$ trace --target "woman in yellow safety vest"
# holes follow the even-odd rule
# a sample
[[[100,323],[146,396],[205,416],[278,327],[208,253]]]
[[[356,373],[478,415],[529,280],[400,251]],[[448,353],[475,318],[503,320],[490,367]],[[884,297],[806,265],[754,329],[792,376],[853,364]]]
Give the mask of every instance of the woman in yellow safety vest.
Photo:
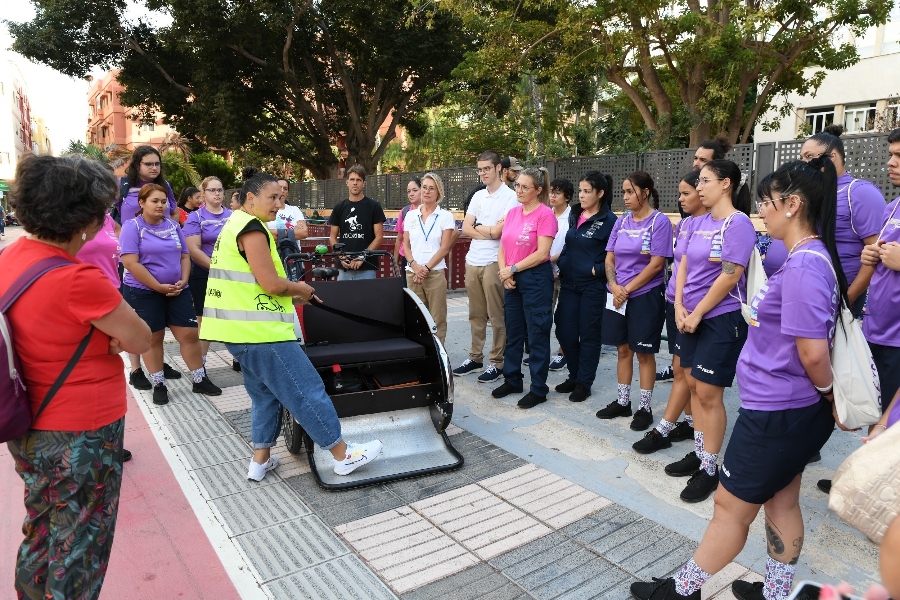
[[[316,444],[332,453],[335,474],[345,475],[380,456],[382,444],[377,440],[362,444],[348,444],[343,441],[338,417],[321,379],[298,343],[293,328],[293,304],[307,303],[316,291],[307,283],[289,281],[276,251],[276,244],[264,223],[275,220],[281,189],[275,177],[254,170],[246,178],[239,196],[240,209],[232,214],[221,231],[211,257],[205,305],[200,335],[203,340],[224,342],[228,350],[241,365],[246,389],[252,400],[251,418],[254,455],[248,469],[248,479],[258,481],[278,465],[278,457],[270,454],[281,429],[282,404],[293,415]]]

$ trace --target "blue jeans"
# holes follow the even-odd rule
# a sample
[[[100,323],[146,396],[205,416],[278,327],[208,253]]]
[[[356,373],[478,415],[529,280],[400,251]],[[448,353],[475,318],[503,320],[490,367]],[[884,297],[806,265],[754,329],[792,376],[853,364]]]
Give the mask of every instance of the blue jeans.
[[[376,270],[361,270],[340,270],[337,280],[340,281],[352,280],[375,279],[376,277]]]
[[[566,281],[562,280],[555,317],[557,338],[566,357],[569,370],[569,379],[582,384],[589,389],[594,381],[601,351],[601,328],[606,301],[607,292],[604,284],[599,280],[581,289]]]
[[[529,366],[531,377],[530,391],[539,397],[545,397],[549,391],[546,381],[549,369],[550,357],[550,334],[552,323],[552,299],[554,287],[552,269],[548,261],[535,267],[525,270],[514,275],[516,286],[513,290],[505,290],[504,309],[507,341],[506,345],[503,375],[507,383],[520,389],[523,385],[523,375],[521,369],[524,342],[527,338],[530,347]]]
[[[273,447],[281,431],[282,419],[282,406],[288,409],[315,443],[324,449],[329,450],[341,441],[341,426],[330,398],[326,393],[322,380],[297,342],[286,342],[255,344],[226,344],[227,349],[241,365],[245,386],[252,400],[251,415],[253,449],[264,449]]]

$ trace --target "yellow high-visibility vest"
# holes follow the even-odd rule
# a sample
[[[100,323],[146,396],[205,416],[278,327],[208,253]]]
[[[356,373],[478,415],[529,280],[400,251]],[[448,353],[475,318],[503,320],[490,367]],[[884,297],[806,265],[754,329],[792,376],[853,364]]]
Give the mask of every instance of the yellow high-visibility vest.
[[[240,255],[236,237],[256,218],[238,209],[229,217],[216,242],[210,261],[210,267],[200,333],[200,339],[232,343],[263,343],[296,341],[293,327],[294,321],[294,309],[291,296],[274,296],[266,292],[258,283],[246,259]],[[278,275],[285,278],[284,268],[276,251],[276,245],[269,230],[264,226],[269,242],[270,253]]]

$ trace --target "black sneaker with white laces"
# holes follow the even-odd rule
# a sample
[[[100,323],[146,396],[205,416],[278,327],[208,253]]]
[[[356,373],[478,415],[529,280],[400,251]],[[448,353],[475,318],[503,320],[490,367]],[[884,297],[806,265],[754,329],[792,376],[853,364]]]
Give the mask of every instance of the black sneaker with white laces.
[[[483,363],[474,361],[470,359],[466,359],[460,366],[453,370],[454,376],[464,376],[472,373],[483,368]]]
[[[637,452],[641,454],[650,454],[672,446],[671,440],[667,437],[662,436],[656,428],[650,431],[640,440],[633,444],[632,448]]]
[[[646,431],[653,423],[652,410],[640,408],[634,415],[630,428],[635,431]]]
[[[167,388],[164,384],[160,384],[153,387],[153,403],[157,405],[166,405],[169,401]]]
[[[135,389],[142,390],[149,390],[153,387],[151,383],[147,378],[142,369],[137,370],[132,372],[129,377],[129,382]]]
[[[492,396],[496,398],[502,398],[511,394],[516,393],[520,393],[523,391],[522,388],[517,388],[507,382],[505,382],[496,388],[492,392]]]
[[[701,469],[696,472],[692,475],[680,496],[683,501],[690,503],[695,503],[700,502],[708,498],[718,486],[719,480],[718,468],[713,475],[709,475],[705,470]]]
[[[569,379],[555,386],[554,388],[556,392],[565,394],[574,392],[577,384],[574,380]]]
[[[674,380],[674,371],[672,366],[668,365],[662,370],[657,372],[655,380],[659,382],[671,381]]]
[[[550,371],[559,371],[566,368],[567,362],[565,356],[561,354],[556,354],[558,355],[554,356],[550,363],[549,368]]]
[[[692,475],[700,469],[701,461],[694,450],[680,460],[674,463],[668,465],[664,468],[665,474],[675,477],[682,477]]]
[[[163,366],[164,378],[167,379],[173,380],[182,378],[182,373],[172,367],[165,362]]]
[[[602,419],[610,419],[625,416],[632,416],[631,402],[625,405],[621,405],[616,401],[614,401],[604,408],[599,410],[596,414],[597,418]]]
[[[732,584],[732,592],[737,600],[765,600],[763,589],[765,585],[764,582],[748,582],[740,580],[735,580]]]
[[[203,379],[199,382],[193,383],[192,392],[202,394],[209,396],[217,396],[222,394],[222,390],[211,382],[208,376],[204,375]]]
[[[632,596],[635,600],[701,600],[701,592],[698,588],[693,594],[686,596],[677,593],[675,580],[673,578],[659,579],[654,577],[652,582],[636,582],[631,584],[630,589]]]
[[[575,389],[569,396],[569,402],[582,402],[586,400],[591,394],[591,389],[580,383],[576,383]]]
[[[675,442],[694,439],[694,429],[686,420],[677,423],[668,436],[670,441],[674,443]]]
[[[489,383],[493,382],[497,380],[501,377],[501,372],[491,363],[476,380],[480,383]]]

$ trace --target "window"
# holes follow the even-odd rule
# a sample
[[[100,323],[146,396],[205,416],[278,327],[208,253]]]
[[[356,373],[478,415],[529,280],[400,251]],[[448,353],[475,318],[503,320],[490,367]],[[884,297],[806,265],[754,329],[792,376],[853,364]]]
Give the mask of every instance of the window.
[[[142,131],[154,131],[155,129],[155,124],[153,123],[142,123],[141,128]]]
[[[808,130],[807,135],[813,135],[822,132],[826,126],[832,125],[834,121],[834,107],[810,109],[806,112],[805,123]]]
[[[876,113],[875,103],[864,105],[846,106],[844,112],[844,129],[846,133],[863,133],[874,129]]]
[[[855,42],[857,49],[860,58],[869,58],[875,56],[875,44],[877,28],[875,27],[871,27],[855,38]]]
[[[880,130],[885,131],[891,131],[896,128],[900,127],[900,103],[893,104],[889,104],[884,110],[882,118],[883,122],[881,125]]]
[[[884,26],[883,37],[881,52],[882,55],[896,53],[900,52],[900,4],[895,3],[887,22]]]
[[[104,126],[104,127],[101,128],[101,139],[106,139],[108,132],[108,128]]]

